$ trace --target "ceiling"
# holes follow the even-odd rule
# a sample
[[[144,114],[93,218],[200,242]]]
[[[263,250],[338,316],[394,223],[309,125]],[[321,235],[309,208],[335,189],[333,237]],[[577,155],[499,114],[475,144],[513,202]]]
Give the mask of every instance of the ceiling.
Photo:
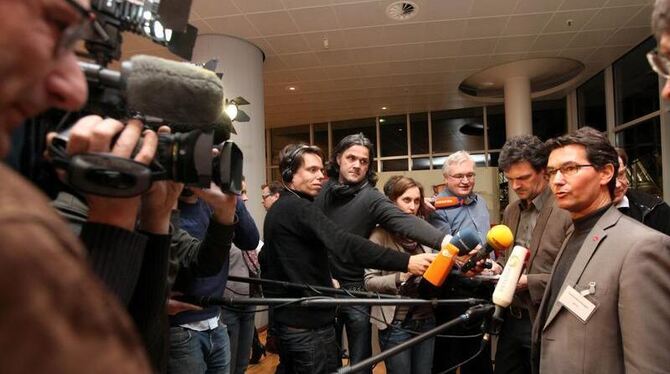
[[[193,0],[189,22],[198,28],[200,34],[216,33],[232,35],[248,40],[262,49],[266,57],[264,67],[265,111],[266,127],[279,127],[343,119],[370,117],[378,115],[464,107],[478,104],[459,94],[458,85],[466,77],[489,66],[528,58],[561,56],[580,60],[586,67],[582,80],[594,74],[650,35],[650,17],[653,0],[411,0],[418,8],[416,16],[406,21],[394,21],[384,13],[393,0]],[[142,53],[174,58],[168,51],[138,37],[129,36],[124,44],[124,56]],[[296,91],[288,91],[287,86],[296,86]]]

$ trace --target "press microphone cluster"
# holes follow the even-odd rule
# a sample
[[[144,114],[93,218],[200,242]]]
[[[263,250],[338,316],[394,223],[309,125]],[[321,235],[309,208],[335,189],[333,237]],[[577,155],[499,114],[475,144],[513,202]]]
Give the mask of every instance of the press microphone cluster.
[[[103,87],[119,89],[129,111],[158,118],[169,123],[188,123],[194,129],[207,127],[218,119],[223,109],[224,94],[221,79],[213,72],[191,64],[178,62],[150,56],[138,55],[123,63],[120,71],[110,70],[94,63],[79,62],[80,68],[84,73],[88,81]]]
[[[479,261],[488,257],[492,251],[501,252],[510,247],[514,241],[513,235],[510,229],[506,225],[500,224],[491,228],[487,234],[486,239],[486,244],[461,267],[461,272],[465,273],[474,268]]]
[[[527,248],[518,245],[514,247],[495,288],[492,296],[492,300],[496,307],[493,317],[494,321],[502,319],[502,311],[509,306],[512,302],[520,276],[521,276],[526,261],[530,253]]]
[[[478,234],[473,229],[464,229],[452,237],[446,236],[443,241],[441,250],[435,259],[430,265],[422,277],[424,281],[435,287],[441,287],[451,271],[453,267],[456,257],[465,255],[477,247],[480,243]]]

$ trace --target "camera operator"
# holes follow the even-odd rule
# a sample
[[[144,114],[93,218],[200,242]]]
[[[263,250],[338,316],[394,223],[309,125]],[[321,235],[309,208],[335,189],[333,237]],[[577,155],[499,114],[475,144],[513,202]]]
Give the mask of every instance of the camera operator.
[[[90,264],[113,291],[126,303],[139,291],[135,286],[142,257],[140,253],[126,252],[135,268],[127,270],[118,267],[119,251],[142,250],[151,240],[166,241],[171,205],[166,204],[173,191],[165,184],[158,184],[144,197],[145,207],[141,214],[144,230],[156,236],[152,238],[134,232],[142,198],[116,199],[89,197],[90,214],[80,236],[89,250],[89,264],[81,243],[48,205],[47,199],[34,186],[4,165],[0,165],[0,212],[2,245],[0,249],[0,302],[3,306],[0,324],[1,331],[0,372],[50,372],[143,373],[151,372],[144,350],[128,316],[117,300],[91,271]],[[70,111],[79,109],[87,99],[86,82],[78,66],[72,49],[91,19],[88,0],[10,0],[0,2],[0,14],[7,15],[0,24],[0,47],[3,51],[0,68],[0,154],[7,155],[10,135],[24,120],[53,107]],[[141,134],[145,141],[133,160],[147,165],[153,158],[158,138],[153,131],[143,131],[140,121],[131,121],[125,126],[116,120],[90,116],[79,120],[72,129],[67,153],[108,152],[128,159]],[[166,258],[157,268],[167,264],[167,250],[157,254]],[[166,291],[166,281],[152,286]],[[117,133],[120,137],[112,147],[110,140]],[[126,249],[118,243],[131,244]],[[163,299],[166,293],[156,292]]]

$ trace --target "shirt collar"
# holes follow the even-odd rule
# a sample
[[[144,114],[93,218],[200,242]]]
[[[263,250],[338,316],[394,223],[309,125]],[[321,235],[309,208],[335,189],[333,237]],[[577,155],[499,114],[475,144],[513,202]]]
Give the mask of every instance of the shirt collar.
[[[538,211],[541,211],[549,195],[553,193],[551,191],[549,187],[550,186],[546,186],[543,191],[532,200],[531,203]],[[528,207],[524,201],[521,202],[522,207],[525,211]]]
[[[630,208],[630,204],[629,200],[625,194],[623,198],[616,206],[617,209],[624,208]]]

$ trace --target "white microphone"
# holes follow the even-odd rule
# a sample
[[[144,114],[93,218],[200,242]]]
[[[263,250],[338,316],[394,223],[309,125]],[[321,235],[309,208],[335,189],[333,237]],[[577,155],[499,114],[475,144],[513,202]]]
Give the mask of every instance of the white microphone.
[[[511,304],[515,293],[518,281],[522,273],[526,260],[529,255],[529,250],[526,248],[518,245],[513,248],[510,256],[498,281],[492,296],[492,300],[496,307],[493,319],[501,319],[502,311]]]

